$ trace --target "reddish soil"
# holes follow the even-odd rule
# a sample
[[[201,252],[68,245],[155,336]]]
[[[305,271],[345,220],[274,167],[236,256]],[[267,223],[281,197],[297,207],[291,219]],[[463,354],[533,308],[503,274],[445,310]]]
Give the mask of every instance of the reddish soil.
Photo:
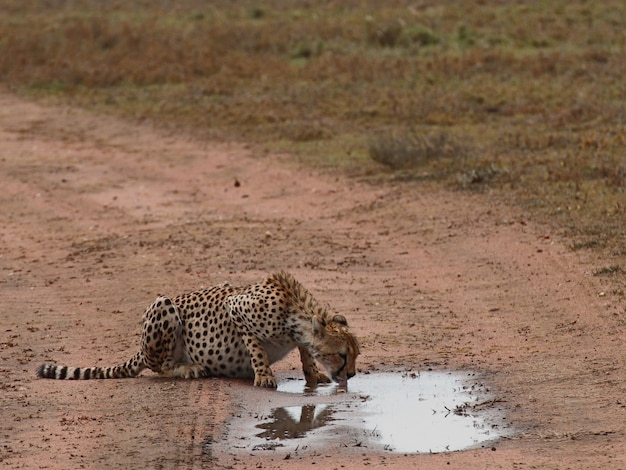
[[[537,225],[518,208],[507,207],[487,196],[437,190],[425,185],[371,186],[341,177],[333,178],[293,167],[281,156],[262,156],[241,145],[200,142],[187,136],[61,107],[45,107],[0,93],[0,364],[1,378],[0,460],[5,468],[231,468],[347,468],[400,466],[430,468],[626,468],[625,310],[608,278],[592,276],[594,270],[612,263],[568,250],[567,241]],[[299,451],[286,462],[280,450],[237,454],[228,451],[227,417],[258,400],[272,400],[272,393],[241,382],[217,379],[191,381],[162,379],[149,372],[136,379],[100,381],[53,381],[34,378],[35,367],[46,360],[73,365],[113,365],[127,359],[138,347],[141,313],[157,294],[174,294],[218,282],[248,283],[279,269],[289,270],[332,310],[346,315],[363,343],[359,371],[473,370],[483,374],[518,434],[482,449],[435,455],[380,454],[343,442]],[[298,367],[296,355],[276,365],[279,375]]]

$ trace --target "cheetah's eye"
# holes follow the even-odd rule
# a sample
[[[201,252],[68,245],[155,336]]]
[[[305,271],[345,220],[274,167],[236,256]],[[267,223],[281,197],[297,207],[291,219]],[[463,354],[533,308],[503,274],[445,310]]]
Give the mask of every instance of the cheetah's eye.
[[[347,354],[345,353],[338,353],[338,354],[342,360],[346,361],[347,359]]]

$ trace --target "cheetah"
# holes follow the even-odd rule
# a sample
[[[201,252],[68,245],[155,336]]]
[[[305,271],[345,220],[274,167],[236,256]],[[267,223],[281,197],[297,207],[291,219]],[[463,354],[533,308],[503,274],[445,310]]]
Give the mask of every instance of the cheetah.
[[[308,385],[331,382],[329,376],[317,369],[316,360],[322,364],[334,381],[344,383],[356,373],[356,359],[360,352],[358,341],[348,327],[346,318],[341,315],[331,316],[293,276],[284,272],[278,272],[258,283],[242,287],[235,287],[226,283],[171,298],[160,296],[147,308],[143,316],[140,350],[123,364],[111,367],[72,367],[53,364],[41,364],[36,373],[39,378],[60,379],[101,379],[135,377],[147,368],[163,376],[183,378],[222,377],[254,379],[254,386],[276,388],[277,383],[270,366],[295,348],[299,349],[304,376]]]

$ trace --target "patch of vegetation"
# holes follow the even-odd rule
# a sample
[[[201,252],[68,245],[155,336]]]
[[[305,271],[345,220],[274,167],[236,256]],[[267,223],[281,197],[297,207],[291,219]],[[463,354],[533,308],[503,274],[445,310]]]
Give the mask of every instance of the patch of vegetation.
[[[583,241],[575,242],[573,243],[571,248],[575,251],[583,249],[591,249],[596,248],[601,246],[601,243],[597,240],[586,240],[588,241]]]
[[[508,171],[500,167],[495,163],[489,163],[489,164],[481,167],[465,169],[464,171],[457,174],[456,182],[464,189],[472,188],[477,189],[495,183],[498,179],[508,175]]]
[[[621,273],[623,273],[623,271],[620,266],[616,265],[606,267],[595,270],[594,272],[594,276],[604,276],[613,275]]]
[[[136,0],[132,2],[3,0],[0,18],[0,81],[17,92],[53,99],[187,129],[207,138],[244,140],[261,144],[264,149],[290,151],[303,164],[341,170],[368,180],[420,182],[419,174],[460,189],[484,188],[530,210],[536,218],[555,225],[582,247],[588,239],[615,258],[626,257],[626,69],[626,4],[622,0],[521,2],[447,0],[428,4],[397,0],[373,3],[357,0],[343,1],[268,0],[261,6],[247,1],[217,2]]]

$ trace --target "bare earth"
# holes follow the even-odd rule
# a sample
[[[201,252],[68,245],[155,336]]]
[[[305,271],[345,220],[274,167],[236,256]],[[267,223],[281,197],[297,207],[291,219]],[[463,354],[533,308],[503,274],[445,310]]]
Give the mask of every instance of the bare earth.
[[[625,310],[606,278],[592,276],[593,270],[610,264],[587,253],[572,253],[558,236],[537,225],[518,209],[505,207],[486,196],[435,190],[424,185],[370,186],[341,177],[331,178],[293,168],[281,156],[258,156],[242,145],[213,144],[69,108],[45,107],[0,93],[0,460],[4,468],[311,468],[411,467],[430,468],[626,468]],[[255,389],[248,383],[218,379],[190,381],[163,379],[147,372],[138,379],[72,382],[35,379],[34,370],[43,361],[89,366],[119,364],[137,350],[141,314],[159,293],[171,295],[219,282],[248,283],[279,269],[288,270],[334,311],[345,314],[363,344],[359,371],[474,370],[484,375],[517,434],[485,448],[445,454],[411,455],[371,452],[348,441],[303,449],[286,461],[280,450],[237,454],[230,452],[226,424],[231,415],[259,401],[271,401],[274,392]],[[295,354],[274,367],[278,374],[294,374],[299,362]]]

